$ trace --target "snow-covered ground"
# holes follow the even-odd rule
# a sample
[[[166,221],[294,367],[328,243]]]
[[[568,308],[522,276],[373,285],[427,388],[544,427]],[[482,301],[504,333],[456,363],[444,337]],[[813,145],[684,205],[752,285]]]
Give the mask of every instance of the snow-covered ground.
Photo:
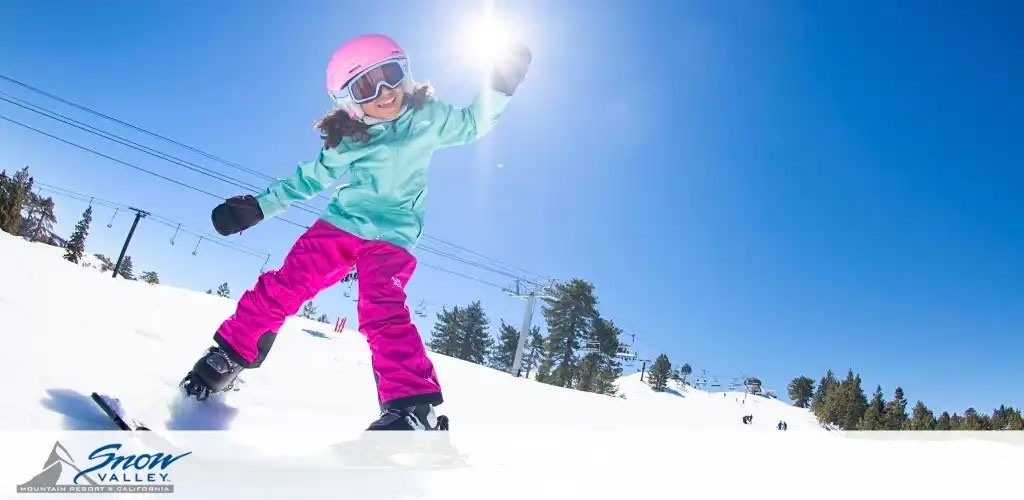
[[[378,413],[366,340],[356,331],[335,332],[327,325],[298,318],[289,318],[263,368],[243,372],[240,390],[199,411],[170,410],[175,385],[210,342],[214,329],[233,309],[234,301],[196,291],[111,278],[109,274],[62,260],[62,250],[0,233],[0,395],[0,437],[9,444],[0,451],[0,495],[38,473],[55,440],[126,439],[127,433],[106,432],[111,424],[88,398],[93,390],[120,396],[131,410],[175,442],[191,445],[194,456],[182,461],[176,495],[231,495],[316,498],[320,493],[299,494],[295,487],[328,489],[348,498],[428,498],[562,498],[568,495],[591,495],[595,498],[626,498],[660,494],[722,498],[814,498],[827,487],[831,498],[858,498],[884,490],[884,497],[1012,492],[1012,472],[1024,465],[1024,441],[958,434],[952,441],[930,433],[899,433],[898,439],[867,439],[822,429],[808,412],[776,400],[734,393],[705,393],[673,383],[666,393],[654,393],[635,373],[619,380],[621,397],[595,395],[550,386],[432,353],[447,399],[440,412],[451,416],[452,432],[446,437],[467,458],[466,468],[353,473],[327,445],[355,438]],[[89,452],[68,450],[84,463]],[[740,423],[747,413],[755,416],[752,426]],[[787,421],[788,432],[775,430],[779,420]],[[226,432],[188,432],[199,429],[222,429]]]

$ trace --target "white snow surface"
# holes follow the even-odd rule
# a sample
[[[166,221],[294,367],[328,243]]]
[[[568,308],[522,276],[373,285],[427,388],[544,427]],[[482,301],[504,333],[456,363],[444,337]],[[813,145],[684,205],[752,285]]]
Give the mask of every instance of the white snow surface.
[[[193,436],[203,428],[202,441],[189,441],[210,457],[218,454],[206,443],[246,446],[247,476],[263,479],[227,484],[212,473],[196,475],[190,490],[199,499],[213,491],[269,498],[295,494],[286,471],[302,470],[306,488],[339,488],[335,493],[346,498],[558,498],[589,494],[596,498],[625,498],[659,494],[721,498],[816,498],[815,488],[830,488],[829,498],[862,498],[869,491],[886,491],[885,497],[1022,492],[1009,482],[1024,463],[1024,444],[1019,435],[996,439],[972,433],[843,433],[823,429],[808,411],[771,399],[731,392],[705,393],[672,381],[667,392],[655,393],[634,373],[619,379],[620,398],[584,393],[511,376],[493,369],[431,353],[447,400],[438,410],[452,419],[451,441],[468,457],[470,467],[438,471],[398,471],[380,481],[397,486],[388,493],[342,484],[325,447],[355,437],[379,414],[366,341],[357,331],[333,332],[333,326],[298,318],[288,319],[263,367],[242,372],[240,389],[195,413],[171,411],[176,385],[211,341],[214,330],[233,310],[235,301],[197,291],[112,278],[110,274],[62,260],[63,250],[0,233],[0,362],[4,375],[0,387],[0,437],[12,444],[0,451],[0,495],[39,471],[55,437],[95,434],[124,438],[88,398],[92,390],[119,396],[132,413],[168,436]],[[740,423],[747,414],[755,416],[752,426]],[[781,419],[788,423],[788,432],[775,429]],[[183,479],[176,495],[189,494]],[[310,493],[301,497],[336,496],[328,493]],[[286,456],[303,461],[283,463]]]

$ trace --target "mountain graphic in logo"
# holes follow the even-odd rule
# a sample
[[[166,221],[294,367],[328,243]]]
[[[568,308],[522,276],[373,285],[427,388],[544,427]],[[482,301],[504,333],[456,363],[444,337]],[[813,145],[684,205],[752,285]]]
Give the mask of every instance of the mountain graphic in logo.
[[[54,487],[60,485],[74,485],[74,477],[82,471],[74,464],[74,460],[60,442],[56,441],[51,452],[45,462],[42,471],[24,484],[19,485],[19,488],[41,488]],[[97,485],[89,476],[83,474],[80,484]]]

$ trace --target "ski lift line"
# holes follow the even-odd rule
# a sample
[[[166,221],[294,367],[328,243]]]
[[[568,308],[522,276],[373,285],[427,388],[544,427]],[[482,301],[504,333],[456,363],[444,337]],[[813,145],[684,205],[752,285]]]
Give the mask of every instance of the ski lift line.
[[[1,119],[51,138],[58,141],[104,158],[119,164],[151,175],[188,189],[204,194],[219,200],[223,200],[227,198],[190,184],[171,178],[136,165],[116,158],[95,150],[25,124],[0,114]],[[309,226],[280,217],[273,218],[303,228],[308,228]]]
[[[90,197],[98,204],[117,210],[130,208],[130,206],[101,198],[87,195],[64,188],[40,182],[36,184],[51,192],[83,201]],[[182,232],[199,237],[222,246],[259,257],[266,257],[265,266],[272,254],[264,252],[260,252],[199,233],[193,231],[186,226],[180,225]],[[418,265],[433,269],[491,286],[502,289],[502,286],[492,282],[425,262],[419,262]],[[150,214],[149,219],[169,227],[177,227],[181,223],[156,214]]]
[[[181,166],[185,168],[243,189],[259,192],[260,188],[254,185],[234,180],[216,172],[205,168],[199,165],[183,160],[114,134],[109,133],[65,116],[31,104],[16,98],[12,100],[10,95],[0,91],[0,101],[4,101],[62,123],[104,138],[133,149]]]
[[[125,208],[129,208],[129,206],[91,195],[81,193],[65,188],[37,181],[35,184],[55,193],[79,199],[83,201],[92,200],[100,202],[101,206],[107,206],[111,208],[118,206]]]
[[[181,223],[159,215],[150,213],[148,218],[162,224],[176,229],[184,233],[199,237],[200,236],[207,240],[239,251],[245,253],[249,253],[255,256],[262,257],[269,254],[264,252],[234,243],[230,243],[216,237],[198,232]],[[48,191],[82,201],[86,201],[86,197],[97,201],[97,204],[118,210],[124,209],[129,210],[133,209],[128,205],[119,203],[92,196],[92,197],[63,188],[43,183],[37,183],[44,189]]]
[[[417,248],[433,254],[448,258],[462,263],[508,277],[515,279],[524,281],[530,283],[537,284],[520,276],[473,261],[469,260],[424,244],[419,244]]]
[[[457,276],[459,276],[474,281],[500,289],[504,289],[501,285],[482,279],[470,276],[456,271],[450,270],[441,266],[434,265],[424,262],[419,262],[418,265],[444,272]]]
[[[167,142],[198,154],[206,158],[267,180],[276,180],[272,176],[225,159],[168,137],[101,112],[38,88],[4,74],[0,74],[1,79],[38,94],[85,112]],[[488,260],[492,263],[503,267],[530,275],[536,278],[542,278],[542,275],[514,266],[503,263],[498,260],[447,240],[424,233],[424,238],[431,239]],[[292,206],[318,216],[322,212],[314,207],[298,202]],[[169,154],[161,152],[147,146],[140,146],[197,167],[204,168]],[[218,175],[240,182],[245,182],[218,172]],[[284,219],[280,220],[302,227],[309,227]],[[44,110],[46,108],[18,99],[20,101]],[[49,112],[73,121],[80,123],[54,111]],[[316,197],[325,200],[331,199],[321,194]],[[84,125],[95,130],[102,130],[92,126]],[[117,137],[108,131],[104,133]],[[536,281],[545,281],[541,279]]]
[[[271,176],[216,156],[199,149],[174,140],[167,137],[132,124],[55,95],[0,73],[0,79],[4,80],[36,93],[70,106],[145,134],[171,143],[210,159],[262,178],[266,180],[274,180]]]
[[[48,192],[58,196],[62,196],[84,202],[88,203],[91,206],[96,206],[113,209],[122,208],[128,208],[117,206],[118,205],[99,200],[86,198],[66,193],[60,192],[57,190],[47,187],[43,187],[40,189],[44,192]]]
[[[186,229],[182,225],[180,232],[197,237],[204,241],[219,245],[254,257],[262,258],[272,254],[265,252],[260,252],[238,247],[223,241],[219,239],[213,238],[203,234],[190,231]],[[172,228],[177,228],[177,224],[154,219],[154,222]]]
[[[543,275],[509,264],[503,262],[478,252],[462,246],[431,235],[424,235],[423,238],[437,242],[471,254],[480,257],[487,259],[497,266],[506,268],[508,270],[522,273],[535,278],[543,278]],[[543,281],[541,279],[537,281]]]
[[[253,193],[260,193],[262,188],[236,178],[231,177],[178,157],[155,149],[73,119],[62,114],[25,101],[0,91],[0,101],[4,101],[44,116],[51,119],[93,134],[122,145],[198,173]],[[293,206],[299,209],[317,216],[322,212],[315,207],[296,201]]]
[[[206,240],[224,247],[257,257],[264,257],[272,254],[263,252],[207,235],[192,230],[179,222],[154,214],[150,214],[147,218],[159,224],[177,229],[175,235],[179,232],[202,238]],[[41,189],[52,193],[81,201],[88,201],[90,197],[71,192],[62,188],[58,188],[39,182]],[[96,205],[115,209],[115,216],[122,210],[131,210],[130,206],[94,197],[91,197]],[[68,191],[69,193],[60,192],[60,190]],[[113,219],[108,227],[112,225]]]
[[[525,281],[533,283],[532,281],[526,279],[521,276],[508,272],[502,269],[497,269],[488,265],[460,257],[444,251],[426,246],[420,246],[426,251],[460,262],[492,272],[516,279],[521,279]],[[445,243],[451,246],[461,248],[472,253],[488,258],[482,254],[469,250],[455,244],[445,241]],[[163,177],[158,174],[150,172],[140,167],[135,167],[146,172],[170,180],[172,179]],[[104,155],[101,153],[96,153],[109,159],[112,159],[121,163],[127,164],[127,162],[122,162],[111,157]],[[308,212],[316,214],[318,213],[301,206],[296,208],[304,209]],[[433,239],[440,241],[444,241],[437,238],[431,237]],[[245,188],[247,187],[236,184],[237,186]],[[287,222],[292,222],[285,219],[281,219]],[[7,100],[2,97],[1,96],[0,100]],[[94,151],[84,148],[93,153]],[[64,142],[71,142],[61,140]],[[226,180],[225,180],[225,182],[231,182]],[[0,94],[4,94],[1,91]],[[223,178],[218,180],[224,180]],[[141,150],[139,148],[134,148]],[[213,194],[209,193],[205,193],[208,194]]]

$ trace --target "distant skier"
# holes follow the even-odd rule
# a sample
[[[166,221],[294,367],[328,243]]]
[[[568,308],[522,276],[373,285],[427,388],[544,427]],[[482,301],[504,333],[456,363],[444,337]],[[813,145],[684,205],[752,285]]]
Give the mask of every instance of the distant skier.
[[[434,407],[443,403],[441,387],[416,326],[412,323],[404,290],[417,264],[411,252],[423,232],[427,171],[435,150],[472,143],[492,131],[526,73],[532,58],[529,48],[518,44],[494,67],[488,85],[467,108],[458,108],[435,99],[431,86],[414,82],[405,51],[389,36],[360,35],[345,42],[333,53],[326,70],[326,88],[336,107],[317,123],[324,145],[312,161],[300,162],[291,177],[274,181],[259,195],[234,196],[212,210],[211,222],[222,236],[239,233],[286,210],[292,202],[312,198],[348,173],[348,183],[336,188],[324,213],[294,244],[280,269],[262,273],[254,287],[243,294],[235,311],[214,333],[215,346],[209,348],[179,384],[187,396],[200,400],[230,388],[240,371],[259,367],[267,357],[281,325],[307,301],[345,277],[354,266],[358,274],[358,328],[367,338],[382,414],[367,430],[447,430],[447,417],[437,417]]]

